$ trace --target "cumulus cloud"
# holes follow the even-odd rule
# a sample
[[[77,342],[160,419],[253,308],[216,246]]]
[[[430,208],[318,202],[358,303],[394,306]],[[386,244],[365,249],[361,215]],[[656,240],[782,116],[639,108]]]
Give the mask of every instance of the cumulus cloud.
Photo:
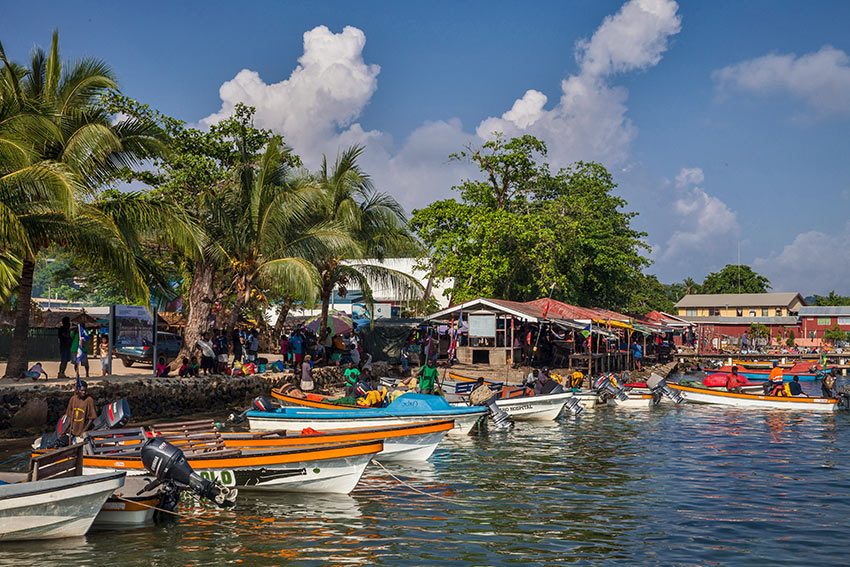
[[[501,132],[510,137],[528,133],[547,141],[551,163],[562,166],[577,160],[598,160],[610,164],[621,164],[627,160],[637,129],[626,115],[627,89],[609,84],[609,78],[618,73],[645,69],[657,64],[668,45],[669,37],[679,32],[682,26],[677,4],[671,0],[632,0],[624,5],[616,14],[606,17],[590,39],[581,40],[576,44],[575,56],[579,66],[579,72],[562,80],[560,101],[552,108],[546,111],[547,96],[535,90],[529,90],[506,112],[499,117],[486,118],[476,129],[478,136],[485,139],[491,137],[493,132]]]
[[[207,126],[230,116],[236,103],[242,102],[256,108],[255,122],[258,126],[284,133],[288,142],[300,151],[311,153],[318,148],[324,148],[326,141],[339,135],[340,130],[350,126],[354,129],[350,137],[367,140],[379,134],[365,132],[357,125],[352,125],[376,91],[380,66],[364,63],[362,53],[366,40],[365,34],[357,28],[346,26],[341,33],[334,33],[324,26],[319,26],[303,34],[304,53],[288,79],[268,85],[255,71],[244,69],[220,87],[219,92],[222,103],[219,111],[201,120],[201,124]]]
[[[760,95],[785,94],[805,102],[811,110],[820,115],[850,115],[850,57],[843,51],[830,46],[824,46],[819,51],[801,56],[772,54],[752,59],[714,71],[712,75],[720,92],[741,91]]]
[[[497,130],[508,136],[532,134],[548,142],[549,162],[560,167],[577,160],[598,160],[610,165],[624,165],[638,131],[626,115],[627,90],[609,83],[615,74],[646,69],[658,63],[668,45],[669,37],[679,32],[681,23],[674,0],[629,0],[616,14],[606,17],[590,38],[577,42],[574,54],[580,71],[562,81],[560,98],[551,109],[547,109],[548,96],[531,88],[500,116],[485,119],[469,133],[458,120],[452,118],[425,123],[398,144],[388,133],[365,129],[356,121],[376,90],[380,66],[364,62],[365,33],[349,26],[338,34],[321,25],[304,34],[304,52],[288,79],[268,84],[255,71],[244,69],[220,87],[221,109],[200,121],[206,127],[230,115],[238,101],[256,107],[255,124],[282,133],[309,168],[315,168],[323,153],[333,157],[339,149],[355,143],[368,145],[362,163],[382,190],[391,191],[408,209],[448,195],[451,186],[476,173],[471,165],[448,161],[447,156],[467,145],[479,145]]]
[[[659,258],[663,262],[705,267],[706,261],[711,262],[714,255],[728,251],[734,242],[740,230],[736,214],[722,200],[710,195],[702,188],[695,185],[703,182],[704,176],[701,168],[682,168],[676,178],[677,195],[673,203],[672,212],[678,220],[678,228],[672,234]]]
[[[827,233],[819,231],[811,231],[799,234],[788,244],[780,250],[754,260],[753,266],[756,271],[768,277],[774,289],[800,292],[804,295],[814,294],[825,295],[832,290],[845,295],[850,293],[850,228],[850,222],[836,233]]]

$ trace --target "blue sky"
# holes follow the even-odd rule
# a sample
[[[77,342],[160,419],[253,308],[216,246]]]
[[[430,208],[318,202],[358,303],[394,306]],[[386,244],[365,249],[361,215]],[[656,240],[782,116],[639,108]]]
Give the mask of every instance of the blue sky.
[[[58,28],[64,57],[95,55],[113,65],[124,93],[189,123],[207,125],[225,115],[239,99],[258,107],[257,124],[280,131],[309,165],[315,166],[322,155],[356,142],[368,145],[364,164],[382,189],[395,195],[408,210],[451,195],[450,186],[475,172],[466,165],[447,162],[446,156],[467,144],[480,145],[494,128],[512,134],[533,133],[549,143],[549,162],[560,167],[579,159],[598,159],[610,169],[653,250],[651,271],[665,282],[701,277],[738,258],[769,277],[776,291],[850,294],[850,147],[850,2],[675,2],[671,0],[575,1],[541,2],[78,2],[4,3],[0,37],[8,56],[22,62],[35,44],[48,45],[52,28]]]

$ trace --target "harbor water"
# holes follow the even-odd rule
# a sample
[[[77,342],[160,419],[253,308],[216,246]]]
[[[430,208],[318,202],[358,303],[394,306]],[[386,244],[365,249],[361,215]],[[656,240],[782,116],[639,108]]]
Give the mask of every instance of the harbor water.
[[[850,528],[850,415],[728,409],[705,406],[662,406],[644,410],[603,408],[544,424],[521,423],[509,432],[486,431],[460,439],[446,438],[429,463],[370,465],[359,487],[349,496],[241,492],[236,508],[223,511],[189,501],[181,510],[188,516],[172,523],[122,530],[95,529],[81,539],[0,544],[0,566],[90,565],[132,567],[235,565],[636,565],[833,565],[846,563],[846,538]]]

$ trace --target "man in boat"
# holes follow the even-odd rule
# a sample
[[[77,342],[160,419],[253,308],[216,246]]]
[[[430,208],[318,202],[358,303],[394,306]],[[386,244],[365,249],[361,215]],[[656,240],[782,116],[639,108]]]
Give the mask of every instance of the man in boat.
[[[344,372],[345,380],[345,394],[347,397],[356,396],[356,388],[360,375],[360,371],[353,362],[349,362],[348,366]]]
[[[799,381],[799,376],[794,376],[791,382],[787,384],[787,391],[790,396],[807,396],[802,392],[802,387]]]
[[[833,387],[835,386],[837,370],[833,368],[833,369],[824,376],[821,383],[822,393],[824,397],[830,398],[837,397]]]
[[[89,428],[96,417],[96,412],[94,403],[92,398],[88,397],[87,392],[87,382],[80,380],[75,393],[71,398],[66,409],[66,414],[70,421],[69,434],[79,439]]]
[[[741,393],[742,389],[741,387],[745,382],[738,373],[738,366],[732,366],[731,371],[727,376],[726,385],[727,392]]]
[[[523,383],[524,386],[529,387],[533,387],[537,380],[539,375],[539,370],[535,368],[527,375]]]
[[[419,380],[418,389],[420,394],[434,394],[436,389],[436,383],[439,373],[435,365],[435,361],[433,358],[429,358],[426,364],[421,367],[417,373]]]
[[[775,361],[773,367],[770,373],[768,381],[765,387],[767,395],[782,395],[784,375],[783,370]]]

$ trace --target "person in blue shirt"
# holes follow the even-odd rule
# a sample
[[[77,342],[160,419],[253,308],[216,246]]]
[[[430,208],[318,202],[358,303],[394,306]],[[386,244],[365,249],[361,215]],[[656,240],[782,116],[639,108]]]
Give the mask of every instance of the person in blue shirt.
[[[634,359],[635,370],[639,371],[641,370],[642,356],[643,356],[642,351],[642,347],[637,343],[633,343],[632,346],[633,357]]]

